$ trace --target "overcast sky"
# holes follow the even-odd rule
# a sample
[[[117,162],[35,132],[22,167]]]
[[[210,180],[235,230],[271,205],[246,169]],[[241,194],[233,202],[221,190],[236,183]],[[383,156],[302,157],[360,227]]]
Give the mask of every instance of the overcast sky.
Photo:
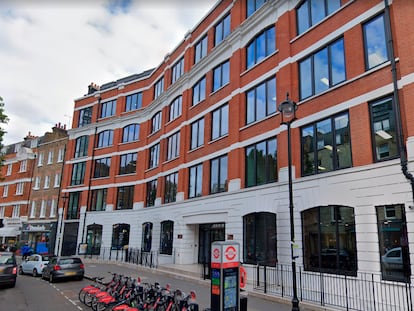
[[[5,104],[5,112],[10,119],[8,125],[1,125],[7,132],[3,140],[4,146],[21,141],[30,131],[32,135],[41,136],[59,122],[70,128],[74,104],[74,100],[86,94],[88,85],[93,82],[99,85],[158,66],[167,54],[173,50],[215,4],[218,0],[0,0],[0,94]]]

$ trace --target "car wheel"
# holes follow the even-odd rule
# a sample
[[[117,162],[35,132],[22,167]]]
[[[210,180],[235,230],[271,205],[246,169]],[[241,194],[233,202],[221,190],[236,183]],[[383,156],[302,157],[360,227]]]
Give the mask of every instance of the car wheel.
[[[24,274],[21,266],[19,266],[19,274],[22,275]]]
[[[14,282],[9,286],[12,288],[14,288],[16,284],[16,282]]]
[[[50,283],[54,283],[55,280],[51,272],[49,276],[49,281]]]
[[[37,277],[38,273],[36,268],[34,268],[32,274],[33,277]]]

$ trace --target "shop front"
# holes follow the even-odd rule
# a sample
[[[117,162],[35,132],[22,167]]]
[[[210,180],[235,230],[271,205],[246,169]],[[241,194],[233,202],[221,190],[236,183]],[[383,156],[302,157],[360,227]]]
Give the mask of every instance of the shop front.
[[[21,242],[27,243],[29,247],[31,247],[35,253],[42,254],[50,254],[54,252],[57,226],[57,222],[49,222],[47,223],[23,223],[22,229]]]

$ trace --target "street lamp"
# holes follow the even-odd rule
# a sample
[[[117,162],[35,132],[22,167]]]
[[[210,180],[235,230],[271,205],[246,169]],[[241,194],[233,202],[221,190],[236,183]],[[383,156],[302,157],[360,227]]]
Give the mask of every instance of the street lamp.
[[[291,242],[291,250],[292,272],[293,297],[292,300],[292,311],[299,311],[299,301],[297,295],[296,268],[296,256],[294,256],[295,235],[294,230],[293,198],[292,177],[292,166],[291,143],[291,123],[296,120],[296,116],[297,104],[293,101],[289,99],[289,93],[287,93],[286,100],[282,102],[279,106],[278,110],[280,111],[282,118],[281,124],[285,124],[287,126],[288,142],[288,177],[289,199],[290,222]]]

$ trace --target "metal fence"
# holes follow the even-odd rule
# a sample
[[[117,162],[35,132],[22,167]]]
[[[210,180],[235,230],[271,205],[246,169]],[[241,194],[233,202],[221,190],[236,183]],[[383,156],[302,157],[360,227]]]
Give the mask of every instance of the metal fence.
[[[379,311],[413,311],[412,292],[414,287],[409,283],[399,282],[383,281],[380,274],[358,273],[357,277],[308,271],[304,271],[302,267],[297,268],[297,293],[300,301],[306,301],[319,304],[322,306],[331,306],[338,307],[348,310]],[[262,266],[257,266],[253,278],[253,288],[264,292],[265,293],[277,295],[283,297],[292,297],[293,290],[292,285],[292,271],[290,265],[277,265],[276,267]]]

